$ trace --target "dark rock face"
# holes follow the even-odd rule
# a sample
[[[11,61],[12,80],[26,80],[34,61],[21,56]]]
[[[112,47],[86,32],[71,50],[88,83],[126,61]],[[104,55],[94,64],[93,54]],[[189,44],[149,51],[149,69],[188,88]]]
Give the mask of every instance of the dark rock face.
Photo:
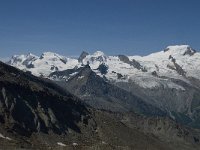
[[[130,61],[128,57],[124,55],[118,55],[118,57],[120,60],[121,61],[128,64],[130,63]]]
[[[32,57],[28,59],[22,63],[24,65],[28,67],[26,68],[33,68],[34,66],[33,67],[30,63],[29,65],[29,62],[32,61],[36,60],[36,58]]]
[[[176,68],[177,73],[180,75],[185,76],[186,74],[186,73],[179,64],[175,63],[174,64]]]
[[[196,50],[195,50],[190,47],[188,47],[186,51],[183,55],[190,55],[191,56],[195,54],[196,52]]]
[[[72,77],[71,74],[78,72],[82,69],[80,68],[76,68],[75,66],[75,68],[62,71],[56,71],[50,74],[49,77],[49,78],[61,80],[66,80]]]
[[[186,73],[181,66],[177,63],[176,64],[176,59],[174,58],[170,55],[169,58],[173,63],[175,67],[175,68],[172,67],[168,65],[167,67],[173,70],[176,70],[179,75],[185,76],[186,74]]]
[[[117,78],[119,79],[123,78],[123,75],[119,73],[117,73]]]
[[[101,73],[102,74],[104,75],[107,74],[108,70],[108,66],[107,66],[104,64],[100,64],[98,68],[96,69],[99,70]]]
[[[132,65],[139,70],[142,70],[143,72],[147,72],[146,68],[144,68],[144,67],[140,65],[140,63],[133,59],[132,61]]]
[[[165,48],[164,51],[165,52],[169,51],[170,49],[169,48]]]
[[[7,127],[13,132],[15,132],[21,135],[29,136],[34,132],[42,132],[47,133],[51,131],[55,133],[60,134],[66,133],[69,128],[74,130],[80,133],[80,131],[76,123],[80,121],[87,114],[87,110],[84,105],[79,102],[77,98],[68,93],[63,91],[62,89],[52,83],[49,83],[46,81],[41,80],[28,74],[22,72],[12,67],[6,65],[0,62],[0,123]]]
[[[58,67],[57,67],[53,65],[52,65],[50,69],[53,70],[58,71]]]
[[[118,55],[118,56],[120,60],[121,61],[130,65],[134,67],[139,70],[142,70],[143,72],[147,72],[147,71],[143,66],[142,67],[140,63],[133,59],[131,62],[128,57],[124,55]]]
[[[64,63],[65,65],[67,62],[67,60],[61,59],[60,57],[60,61]]]
[[[84,58],[88,55],[90,54],[88,53],[84,51],[83,51],[78,59],[78,62],[82,62]]]
[[[153,71],[151,74],[156,77],[158,77],[158,75],[156,71]]]

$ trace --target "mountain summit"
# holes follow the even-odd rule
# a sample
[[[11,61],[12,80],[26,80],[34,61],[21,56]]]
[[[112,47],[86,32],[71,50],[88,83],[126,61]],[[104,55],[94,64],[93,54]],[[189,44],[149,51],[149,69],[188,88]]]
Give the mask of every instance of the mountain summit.
[[[190,55],[191,56],[195,54],[196,52],[196,50],[195,50],[188,45],[177,45],[175,46],[169,46],[163,51],[166,52],[167,52],[171,54],[188,55]]]

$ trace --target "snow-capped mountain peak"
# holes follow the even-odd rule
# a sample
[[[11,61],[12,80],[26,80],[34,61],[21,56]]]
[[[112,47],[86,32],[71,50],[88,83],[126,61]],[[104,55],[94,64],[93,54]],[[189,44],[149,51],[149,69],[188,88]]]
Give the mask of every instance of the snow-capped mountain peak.
[[[195,53],[197,52],[188,45],[176,45],[174,46],[169,46],[163,51],[172,55],[190,55],[191,56]]]
[[[26,55],[15,55],[7,62],[8,64],[16,67],[22,70],[29,71],[33,74],[37,76],[38,76],[42,75],[47,77],[50,73],[56,71],[60,71],[73,68],[74,66],[78,64],[78,61],[75,59],[70,58],[51,52],[45,52],[39,57],[30,53]]]
[[[93,68],[98,68],[98,66],[102,63],[106,62],[108,57],[109,56],[107,56],[101,51],[97,51],[92,54],[86,56],[82,61],[82,63],[86,65],[86,64],[90,64],[92,67]]]
[[[92,56],[94,57],[105,56],[104,52],[100,51],[96,51]]]
[[[60,57],[64,57],[62,56],[61,56],[55,53],[51,52],[46,52],[42,53],[42,55],[40,57],[41,59],[46,58],[51,58]]]
[[[27,63],[31,61],[39,58],[39,57],[31,53],[29,53],[25,55],[17,55],[11,56],[13,57],[9,60],[8,64],[13,64],[11,65],[16,66]]]

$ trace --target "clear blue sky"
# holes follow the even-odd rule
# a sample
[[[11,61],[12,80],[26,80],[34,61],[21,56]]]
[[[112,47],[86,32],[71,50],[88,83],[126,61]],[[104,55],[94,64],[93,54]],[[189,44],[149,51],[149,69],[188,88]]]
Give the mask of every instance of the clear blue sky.
[[[83,49],[91,53],[97,50],[101,50],[108,54],[136,54],[145,55],[152,52],[160,50],[169,45],[180,44],[188,44],[197,49],[200,49],[200,0],[0,0],[0,57],[6,57],[11,55],[31,52],[38,55],[45,51],[53,51],[65,55],[79,55]]]

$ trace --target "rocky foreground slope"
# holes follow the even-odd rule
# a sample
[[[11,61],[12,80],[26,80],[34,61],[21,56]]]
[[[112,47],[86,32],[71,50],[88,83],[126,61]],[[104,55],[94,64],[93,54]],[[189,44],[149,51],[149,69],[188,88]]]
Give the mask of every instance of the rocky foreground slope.
[[[148,117],[130,112],[113,112],[94,109],[86,105],[79,99],[72,95],[53,83],[49,80],[38,78],[0,62],[0,149],[85,149],[133,149],[164,150],[177,149],[183,150],[200,149],[199,141],[200,137],[199,130],[186,127],[173,121],[167,117]]]

